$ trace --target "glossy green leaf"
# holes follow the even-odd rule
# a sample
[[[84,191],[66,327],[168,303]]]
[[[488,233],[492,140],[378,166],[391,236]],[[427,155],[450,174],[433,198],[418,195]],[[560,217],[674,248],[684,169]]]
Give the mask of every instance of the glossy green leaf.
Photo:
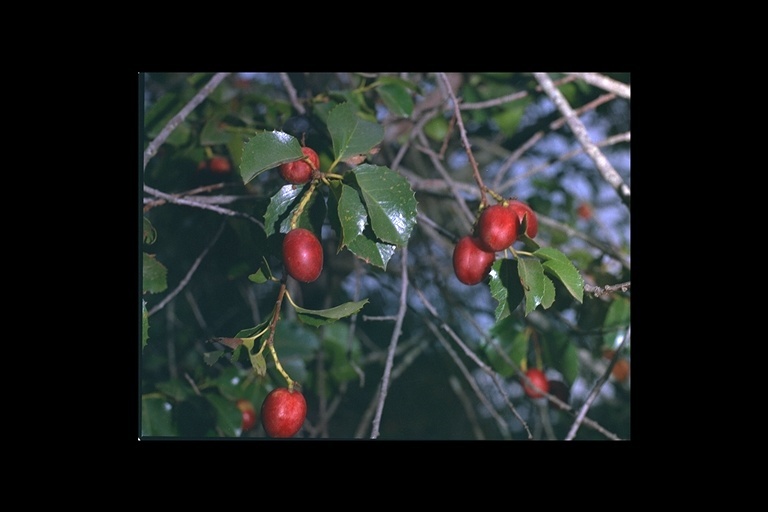
[[[148,332],[149,327],[148,312],[146,308],[146,301],[142,300],[142,350],[146,346],[149,337]]]
[[[368,298],[357,302],[348,302],[332,308],[320,310],[309,310],[295,305],[295,309],[298,313],[298,317],[304,324],[317,327],[318,326],[332,323],[338,320],[352,315],[358,312],[368,302]]]
[[[367,212],[356,189],[335,179],[330,186],[331,194],[329,198],[329,217],[332,226],[338,235],[339,241],[338,252],[358,236],[362,235],[368,221]]]
[[[157,233],[155,229],[149,220],[145,216],[143,219],[143,241],[148,244],[152,244],[156,241],[157,237]]]
[[[274,234],[282,232],[287,232],[287,229],[282,229],[286,222],[290,225],[290,217],[293,210],[299,204],[301,195],[311,185],[298,186],[287,184],[282,187],[270,198],[270,202],[265,213],[264,218],[265,232],[268,237]]]
[[[271,316],[256,326],[249,328],[241,330],[236,334],[235,334],[234,338],[239,338],[243,339],[250,338],[263,331],[269,324],[271,320]],[[250,350],[253,346],[253,342],[250,342]]]
[[[578,358],[576,348],[569,338],[564,334],[556,331],[552,331],[546,333],[541,342],[542,352],[542,359],[545,366],[553,368],[560,372],[563,376],[568,385],[572,384],[578,375]]]
[[[353,175],[368,213],[370,226],[378,240],[397,246],[403,246],[407,243],[413,228],[416,224],[417,204],[414,193],[406,179],[387,167],[364,164],[357,167],[349,174]]]
[[[143,283],[143,289],[144,293],[158,293],[167,289],[167,269],[163,264],[157,261],[154,255],[143,253],[143,269],[142,273]]]
[[[300,159],[303,155],[299,141],[295,137],[280,131],[263,132],[255,135],[244,145],[240,166],[240,173],[244,183],[247,183],[266,170],[274,168],[284,163]]]
[[[498,347],[506,354],[513,363],[519,367],[521,361],[525,359],[527,352],[530,333],[527,329],[522,329],[518,320],[511,316],[507,316],[502,320],[498,322],[491,328],[490,333],[494,340],[498,343]],[[505,378],[513,376],[516,371],[516,367],[510,364],[498,353],[497,348],[492,345],[487,345],[484,350],[489,363],[494,370]]]
[[[545,247],[534,252],[535,255],[544,260],[543,265],[545,272],[553,276],[563,283],[565,287],[569,292],[579,303],[583,302],[584,281],[582,276],[567,256],[560,251],[551,247]]]
[[[176,431],[172,424],[172,405],[168,400],[155,394],[142,396],[141,409],[141,416],[142,436],[173,436],[177,435]]]
[[[490,290],[492,297],[498,301],[495,313],[495,318],[497,322],[509,315],[523,300],[525,296],[524,291],[519,279],[517,267],[518,267],[517,260],[511,259],[496,259],[493,264],[490,273]]]
[[[412,113],[414,104],[411,96],[408,90],[400,84],[394,83],[379,86],[377,90],[380,97],[389,111],[395,116],[408,118]]]
[[[615,295],[608,309],[603,325],[604,334],[603,335],[603,346],[615,347],[617,341],[625,335],[626,330],[630,323],[631,303],[627,298]]]
[[[262,259],[261,264],[257,272],[250,274],[248,277],[249,280],[257,284],[262,284],[271,281],[273,275],[269,266],[268,261],[263,256]]]
[[[519,276],[525,293],[525,315],[527,315],[540,305],[545,309],[549,308],[554,301],[555,295],[554,285],[550,279],[544,275],[544,270],[542,265],[538,259],[530,258],[518,258],[518,265]]]
[[[388,262],[394,254],[397,247],[393,245],[376,241],[374,236],[369,226],[366,226],[364,233],[348,242],[347,247],[354,255],[364,261],[365,263],[379,267],[385,270]]]
[[[378,124],[360,119],[353,104],[347,102],[339,105],[332,109],[328,115],[327,127],[332,139],[335,159],[341,160],[359,154],[366,153],[383,140],[384,128]]]

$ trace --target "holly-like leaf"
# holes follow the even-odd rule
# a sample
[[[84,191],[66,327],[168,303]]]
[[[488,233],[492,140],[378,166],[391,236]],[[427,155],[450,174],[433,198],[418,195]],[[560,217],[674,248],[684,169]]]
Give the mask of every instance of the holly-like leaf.
[[[284,132],[277,131],[257,133],[244,146],[240,166],[240,173],[244,183],[247,183],[266,170],[274,168],[284,163],[294,161],[303,157],[300,143],[296,138]]]
[[[364,233],[348,242],[347,248],[357,257],[363,260],[365,263],[379,267],[385,270],[388,262],[394,254],[397,247],[393,245],[376,241],[370,228],[370,226],[366,226]]]
[[[348,302],[329,309],[317,310],[309,310],[295,305],[295,308],[302,323],[315,327],[331,323],[343,318],[350,316],[358,312],[368,302],[368,298],[363,300],[354,302]]]
[[[167,287],[167,269],[163,264],[157,261],[154,255],[143,253],[143,269],[142,273],[143,283],[143,289],[144,293],[158,293],[164,291]]]
[[[416,224],[417,204],[414,193],[407,180],[387,167],[364,164],[353,170],[352,174],[359,190],[369,216],[369,223],[377,239],[396,246],[403,246],[407,243],[413,228]]]
[[[357,190],[350,186],[335,180],[331,185],[331,191],[329,211],[329,216],[332,224],[339,238],[339,250],[348,245],[350,241],[363,234],[363,232],[368,221],[367,212],[363,203]]]
[[[149,324],[148,317],[148,312],[146,308],[146,301],[142,300],[142,350],[147,345]]]
[[[411,96],[407,89],[402,85],[398,83],[387,83],[377,88],[380,97],[389,111],[395,116],[408,118],[412,113],[414,104]]]
[[[579,303],[583,303],[584,282],[583,278],[579,272],[567,256],[560,251],[550,247],[545,247],[534,252],[535,255],[544,260],[543,265],[545,272],[560,280],[568,291]]]
[[[541,304],[545,310],[550,307],[554,301],[555,295],[554,285],[550,279],[544,275],[544,270],[542,265],[538,259],[530,258],[518,258],[518,268],[520,280],[524,290],[526,302],[525,307],[525,314],[526,316]]]
[[[495,318],[497,322],[509,315],[523,300],[524,296],[524,290],[520,281],[517,268],[518,267],[517,260],[511,259],[497,259],[493,264],[490,273],[490,290],[492,297],[498,301],[498,304],[495,311]]]
[[[332,139],[334,153],[336,160],[343,160],[348,157],[367,152],[383,140],[384,128],[378,124],[361,119],[357,114],[355,107],[349,101],[338,105],[328,113],[327,126]]]
[[[143,219],[143,241],[148,244],[152,244],[156,241],[157,237],[157,233],[155,229],[152,225],[150,221],[145,217]]]
[[[505,353],[514,364],[519,366],[521,361],[525,359],[527,353],[530,334],[527,329],[521,329],[518,320],[511,316],[507,316],[502,320],[496,323],[490,330],[491,335],[498,343],[499,348]],[[485,352],[488,360],[492,368],[497,372],[504,377],[510,377],[515,374],[516,368],[508,363],[498,352],[496,347],[492,345],[486,345]]]

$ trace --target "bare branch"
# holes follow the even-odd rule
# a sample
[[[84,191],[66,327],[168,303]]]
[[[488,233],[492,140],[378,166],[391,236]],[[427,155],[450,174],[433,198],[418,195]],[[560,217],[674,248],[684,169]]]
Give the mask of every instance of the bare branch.
[[[578,78],[588,83],[627,99],[630,99],[630,86],[606,76],[596,73],[567,73],[573,77]]]
[[[596,298],[606,294],[618,291],[626,292],[631,286],[631,282],[625,282],[620,284],[612,285],[607,285],[603,287],[596,286],[585,283],[584,287],[584,291],[593,294]]]
[[[535,77],[555,105],[565,117],[570,128],[603,177],[616,191],[626,206],[630,208],[630,188],[624,182],[619,174],[599,149],[590,139],[586,128],[562,94],[555,86],[546,73],[534,73]]]
[[[158,149],[167,139],[170,135],[186,118],[222,81],[222,80],[231,73],[216,73],[204,87],[172,118],[168,122],[155,139],[149,144],[144,153],[143,164],[143,169],[145,169],[150,159],[156,154]]]
[[[191,278],[211,248],[216,242],[222,233],[226,224],[225,222],[222,222],[221,226],[208,245],[197,258],[185,276],[176,288],[147,313],[149,317],[161,309],[179,293],[180,293],[189,282]]]
[[[156,197],[163,199],[169,203],[194,207],[207,210],[213,211],[220,214],[228,216],[245,218],[264,229],[263,223],[257,219],[245,213],[219,207],[197,199],[191,199],[168,194],[144,185],[143,188],[145,192]]]
[[[306,111],[303,105],[299,102],[296,91],[287,73],[283,72],[279,74],[282,82],[288,94],[290,101],[293,106],[300,114],[304,115]]]

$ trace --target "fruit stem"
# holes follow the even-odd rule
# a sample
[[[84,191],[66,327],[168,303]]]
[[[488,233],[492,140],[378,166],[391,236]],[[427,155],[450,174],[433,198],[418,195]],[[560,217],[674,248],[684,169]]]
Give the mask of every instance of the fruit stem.
[[[286,295],[287,291],[285,279],[281,280],[281,286],[277,297],[272,319],[269,326],[270,332],[266,342],[275,363],[276,368],[287,381],[289,390],[293,390],[294,382],[282,366],[279,360],[276,349],[274,347],[274,337],[277,323],[279,319],[283,299]]]
[[[290,230],[296,229],[298,222],[299,217],[308,203],[317,187],[317,185],[321,182],[317,180],[313,180],[309,188],[305,191],[303,196],[298,206],[294,211],[291,219],[290,226]]]

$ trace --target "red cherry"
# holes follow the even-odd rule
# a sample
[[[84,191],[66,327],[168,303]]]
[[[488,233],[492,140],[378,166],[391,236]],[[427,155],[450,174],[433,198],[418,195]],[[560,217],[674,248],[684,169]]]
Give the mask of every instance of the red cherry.
[[[585,220],[589,220],[592,218],[593,212],[590,204],[583,201],[577,208],[577,215]]]
[[[467,285],[474,285],[480,283],[488,274],[495,259],[495,253],[484,250],[478,238],[468,235],[461,238],[454,248],[453,259],[454,272],[459,281]]]
[[[215,173],[221,173],[221,174],[230,172],[231,168],[231,164],[227,158],[223,156],[213,156],[208,162],[208,166],[211,171]]]
[[[536,368],[531,368],[527,370],[526,375],[538,388],[545,392],[549,392],[549,383],[543,371]],[[544,394],[530,386],[525,382],[523,382],[524,391],[530,398],[539,398],[545,395]]]
[[[262,425],[269,436],[275,438],[288,438],[294,436],[301,428],[306,418],[307,406],[306,401],[301,392],[297,390],[289,391],[288,388],[281,387],[273,390],[267,395],[262,405],[261,411]]]
[[[246,432],[253,428],[255,424],[256,420],[256,414],[255,409],[253,405],[250,401],[244,399],[240,399],[235,403],[242,414],[242,418],[241,427],[242,432]]]
[[[319,157],[315,151],[308,147],[302,147],[302,151],[305,156],[309,158],[309,163],[303,159],[282,164],[279,168],[279,173],[283,179],[292,184],[303,184],[308,182],[312,176],[313,169],[320,169]]]
[[[312,231],[302,228],[297,228],[288,232],[285,237],[282,244],[282,250],[283,260],[286,271],[290,276],[299,281],[308,283],[316,280],[319,276],[323,267],[323,250],[319,241]]]
[[[477,235],[486,250],[495,252],[503,250],[510,246],[516,240],[519,224],[516,212],[500,204],[496,204],[483,210],[478,220],[477,227]]]
[[[525,233],[531,239],[535,238],[538,232],[538,221],[535,212],[531,209],[529,205],[518,200],[510,200],[507,206],[515,212],[519,220],[520,225],[521,227],[525,221],[527,223]]]

